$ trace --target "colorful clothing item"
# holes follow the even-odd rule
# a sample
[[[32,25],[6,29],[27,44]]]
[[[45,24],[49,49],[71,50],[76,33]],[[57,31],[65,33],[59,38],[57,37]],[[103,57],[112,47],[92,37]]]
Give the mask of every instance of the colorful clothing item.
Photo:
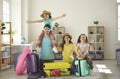
[[[62,52],[63,60],[64,61],[69,63],[73,61],[74,60],[73,55],[74,50],[75,52],[75,45],[73,44],[65,44]]]
[[[85,53],[86,52],[90,51],[89,50],[89,44],[87,42],[86,44],[78,43],[77,45],[81,51],[81,55],[82,57]],[[93,63],[91,58],[87,55],[84,60],[86,60],[89,65],[90,69],[93,69]]]
[[[40,57],[40,59],[45,60],[53,60],[54,58],[54,53],[52,49],[53,48],[52,43],[52,41],[50,37],[43,37],[41,48]]]
[[[50,25],[50,29],[53,30],[52,24],[53,20],[52,18],[47,20],[45,19],[43,19],[43,21],[45,24],[46,26],[46,24]]]
[[[78,43],[77,45],[79,48],[81,52],[81,55],[85,55],[83,54],[89,50],[89,44],[87,42],[86,44]]]

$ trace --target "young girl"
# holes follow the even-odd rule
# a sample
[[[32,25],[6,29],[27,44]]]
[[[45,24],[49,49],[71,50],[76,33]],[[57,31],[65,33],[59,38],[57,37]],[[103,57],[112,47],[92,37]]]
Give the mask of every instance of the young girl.
[[[90,68],[93,69],[93,65],[92,60],[88,57],[90,46],[88,42],[87,36],[85,34],[81,34],[78,38],[77,43],[77,51],[80,52],[81,52],[80,57],[81,58],[85,60],[86,60],[89,65]]]
[[[52,13],[46,10],[44,10],[40,16],[44,19],[32,21],[30,21],[28,19],[27,23],[39,23],[44,22],[44,24],[46,24],[50,25],[50,29],[53,30],[52,23],[54,21],[61,18],[66,16],[66,14],[64,14],[55,18],[52,18],[51,14]],[[50,37],[51,37],[54,48],[53,50],[56,52],[57,52],[56,44],[55,37],[52,31],[50,33]],[[40,35],[38,39],[40,41],[37,42],[37,46],[40,47],[42,39],[43,39],[44,31],[40,34]]]
[[[72,43],[71,38],[72,40],[72,36],[70,34],[66,33],[63,37],[62,46],[62,51],[63,61],[65,62],[72,63],[73,59],[74,60],[73,56],[73,52],[75,52],[78,58],[79,56],[79,55],[76,51],[76,46]]]

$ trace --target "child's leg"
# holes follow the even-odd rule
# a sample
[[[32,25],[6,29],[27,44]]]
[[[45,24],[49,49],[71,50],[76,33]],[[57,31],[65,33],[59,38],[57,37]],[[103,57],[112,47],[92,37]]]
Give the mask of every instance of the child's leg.
[[[85,59],[89,65],[89,66],[92,71],[93,68],[93,64],[92,59],[87,56],[86,55]]]
[[[56,43],[55,37],[52,31],[50,31],[50,38],[52,39],[53,49],[55,52],[58,52],[57,47],[56,49],[57,45],[57,41]]]
[[[52,40],[53,46],[57,46],[57,43],[55,39],[54,33],[51,31],[50,32],[50,37]]]
[[[41,46],[41,42],[43,38],[44,34],[44,31],[42,31],[42,32],[39,36],[38,40],[37,41],[37,47],[40,47]]]

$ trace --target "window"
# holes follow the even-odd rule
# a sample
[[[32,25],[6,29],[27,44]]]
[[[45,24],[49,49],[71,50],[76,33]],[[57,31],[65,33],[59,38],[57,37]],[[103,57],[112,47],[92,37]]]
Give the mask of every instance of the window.
[[[3,22],[9,22],[10,20],[10,0],[3,0]]]
[[[118,21],[117,34],[117,40],[120,41],[120,0],[117,0],[118,6]]]

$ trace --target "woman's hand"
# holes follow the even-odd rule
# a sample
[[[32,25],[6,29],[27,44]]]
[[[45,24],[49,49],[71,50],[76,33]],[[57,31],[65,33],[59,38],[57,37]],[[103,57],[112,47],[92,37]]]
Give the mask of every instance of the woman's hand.
[[[28,20],[27,19],[27,23],[30,24],[32,22]]]
[[[67,14],[62,14],[62,17],[65,17],[66,15]]]

